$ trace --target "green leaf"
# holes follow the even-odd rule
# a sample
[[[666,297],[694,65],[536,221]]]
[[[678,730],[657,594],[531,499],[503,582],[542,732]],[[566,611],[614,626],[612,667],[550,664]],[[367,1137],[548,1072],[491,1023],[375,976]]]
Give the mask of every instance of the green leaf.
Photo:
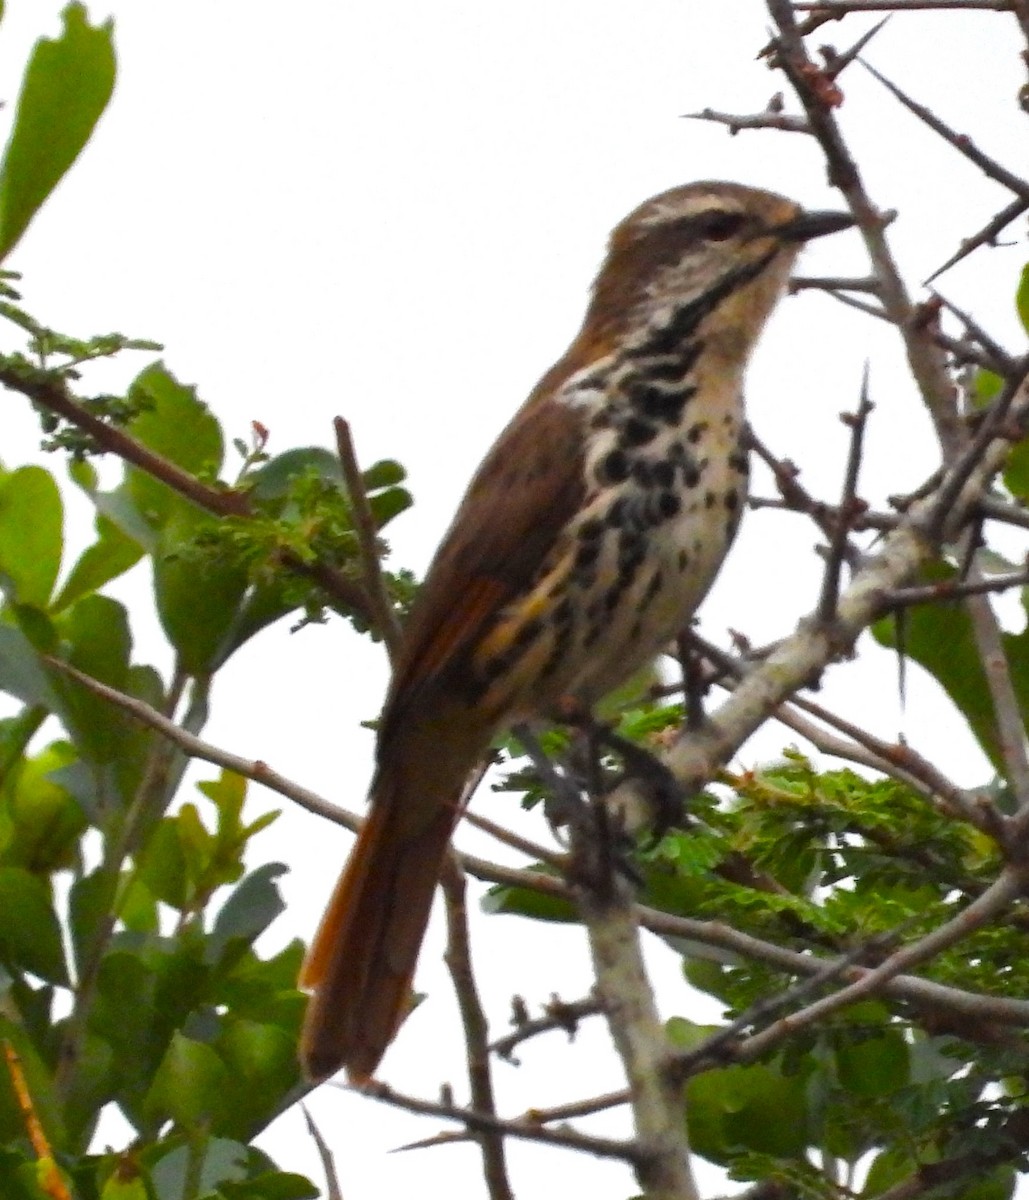
[[[128,399],[144,408],[127,426],[127,432],[152,451],[192,474],[214,478],[223,463],[224,444],[220,426],[206,405],[198,399],[194,388],[183,385],[159,362],[144,369],[131,386]],[[128,489],[136,507],[153,526],[161,527],[173,508],[183,503],[177,493],[142,470],[130,466],[127,470]]]
[[[223,1138],[212,1137],[204,1139],[198,1180],[190,1181],[194,1167],[192,1160],[193,1148],[181,1145],[175,1146],[154,1165],[151,1176],[157,1200],[192,1200],[199,1195],[205,1200],[213,1200],[216,1195],[220,1197],[234,1182],[246,1180],[248,1173],[248,1160],[253,1152],[238,1142]]]
[[[229,942],[237,939],[250,944],[272,923],[285,907],[275,879],[286,873],[287,868],[278,862],[263,865],[246,877],[233,891],[217,916],[209,940],[209,955],[219,957]]]
[[[0,872],[0,959],[20,970],[29,972],[49,982],[65,985],[69,982],[58,919],[53,909],[48,887],[42,879],[19,867],[1,867]]]
[[[224,1110],[227,1099],[232,1093],[231,1080],[224,1063],[211,1047],[176,1032],[162,1060],[144,1103],[144,1112],[154,1125],[165,1119],[171,1119],[186,1130],[199,1128],[201,1124],[218,1118]]]
[[[29,60],[17,105],[13,128],[0,165],[0,260],[7,255],[23,234],[29,222],[84,147],[112,94],[116,72],[112,21],[96,27],[89,25],[84,6],[73,2],[63,11],[64,29],[59,39],[39,39]]]
[[[502,885],[495,885],[488,890],[481,902],[482,911],[494,914],[515,914],[538,919],[565,923],[579,921],[578,911],[572,902],[560,896],[550,896],[532,889]],[[537,864],[532,869],[542,874],[554,874],[546,865]]]
[[[1015,300],[1017,313],[1024,329],[1029,333],[1029,263],[1022,270]]]
[[[899,1029],[885,1029],[881,1036],[863,1038],[859,1036],[838,1041],[835,1047],[835,1058],[838,1077],[843,1087],[855,1095],[872,1098],[886,1096],[907,1084],[909,1077],[909,1049]]]
[[[961,603],[942,601],[936,603],[911,606],[903,613],[902,650],[936,678],[966,720],[993,764],[999,768],[1002,760],[998,741],[992,702],[966,610]],[[874,623],[872,630],[875,637],[881,644],[892,647],[897,645],[897,625],[891,616]],[[948,566],[933,565],[920,574],[918,583],[944,583],[956,579],[956,572]]]
[[[369,508],[375,521],[376,528],[380,529],[402,512],[410,508],[413,503],[413,499],[409,491],[403,488],[391,488],[385,491],[374,494],[368,497]]]
[[[223,1135],[252,1139],[279,1113],[284,1098],[300,1081],[295,1039],[290,1033],[276,1026],[228,1017],[216,1044],[217,1051],[228,1069],[232,1093],[227,1097],[222,1120],[214,1130]]]
[[[740,1149],[779,1156],[794,1156],[803,1154],[809,1141],[805,1078],[799,1075],[788,1076],[765,1063],[712,1070],[691,1078],[686,1085],[686,1104],[691,1142],[696,1152],[717,1162],[725,1161],[732,1152]]]
[[[103,595],[93,594],[78,601],[62,619],[62,631],[70,645],[67,660],[77,669],[117,690],[124,691],[128,677],[131,642],[127,613],[121,604]],[[127,721],[119,709],[70,678],[59,676],[57,684],[63,697],[63,714],[81,754],[96,763],[111,763],[117,758],[128,732]]]
[[[106,1041],[87,1030],[79,1045],[76,1060],[77,1070],[73,1073],[70,1089],[64,1101],[64,1115],[70,1136],[81,1146],[90,1144],[103,1108],[117,1094],[117,1067],[113,1050]]]
[[[362,481],[367,492],[372,492],[397,485],[403,482],[406,477],[406,471],[400,463],[393,460],[380,460],[362,472]]]
[[[73,883],[69,898],[69,919],[73,950],[79,973],[88,958],[96,940],[97,933],[106,914],[110,913],[114,898],[114,888],[109,870],[99,868],[93,872],[78,879]]]
[[[113,579],[125,573],[143,557],[144,548],[105,516],[98,514],[96,522],[97,540],[83,552],[72,569],[52,607],[53,612],[60,612],[82,597],[98,590]]]
[[[79,838],[87,826],[86,816],[77,801],[53,778],[53,774],[78,761],[73,749],[66,741],[50,744],[35,757],[24,759],[12,776],[4,801],[0,802],[0,863],[9,866],[19,866],[41,874],[72,866]]]
[[[316,1186],[308,1179],[295,1173],[270,1171],[247,1180],[244,1184],[225,1183],[221,1189],[228,1200],[314,1200],[321,1194]]]
[[[159,616],[166,635],[178,654],[181,667],[190,675],[206,675],[216,667],[220,651],[230,635],[247,588],[246,570],[211,550],[198,549],[196,538],[213,525],[210,517],[188,504],[170,505],[154,557],[154,586]]]
[[[191,896],[186,858],[179,834],[179,825],[176,818],[164,817],[153,831],[139,860],[139,878],[153,896],[179,910],[185,909],[189,903]]]
[[[288,493],[294,479],[312,472],[342,488],[343,484],[342,471],[337,457],[321,447],[302,447],[292,449],[274,457],[250,476],[251,494],[256,500],[263,501],[281,499]]]
[[[46,711],[40,706],[25,706],[17,716],[0,719],[0,783],[6,778],[25,753],[29,743],[46,718]]]
[[[26,466],[0,478],[0,580],[12,601],[45,609],[60,568],[63,545],[63,509],[60,495],[53,477],[41,467]]]
[[[0,690],[17,698],[27,705],[54,711],[59,708],[59,699],[38,659],[35,649],[22,631],[12,626],[0,623]]]
[[[106,1181],[100,1194],[100,1200],[147,1200],[147,1190],[144,1180],[138,1175],[126,1180],[120,1179],[116,1174]]]

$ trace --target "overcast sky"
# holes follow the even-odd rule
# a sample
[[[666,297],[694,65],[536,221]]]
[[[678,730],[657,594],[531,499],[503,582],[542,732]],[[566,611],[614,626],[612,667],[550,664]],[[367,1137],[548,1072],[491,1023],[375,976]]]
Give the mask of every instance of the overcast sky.
[[[577,328],[609,228],[650,193],[696,179],[731,179],[788,193],[810,207],[838,207],[815,144],[793,134],[741,133],[680,118],[707,105],[740,112],[760,110],[781,83],[756,56],[769,25],[761,0],[377,0],[275,4],[262,0],[109,0],[89,5],[92,18],[115,16],[120,76],[113,101],[91,145],[37,219],[8,265],[23,271],[26,307],[45,323],[78,336],[115,330],[164,342],[167,365],[211,404],[231,436],[246,436],[252,418],[272,430],[271,451],[330,441],[333,414],[349,417],[362,461],[396,456],[407,466],[418,506],[390,529],[394,563],[422,571],[481,453]],[[803,466],[811,490],[834,499],[847,442],[836,414],[855,404],[866,359],[875,403],[865,492],[874,498],[915,486],[933,465],[933,444],[890,333],[810,293],[783,303],[749,375],[750,416],[762,437]],[[210,740],[267,762],[340,803],[360,806],[371,767],[371,736],[358,723],[374,716],[386,677],[383,653],[336,623],[291,637],[283,624],[240,655],[216,690]],[[842,120],[877,203],[900,212],[891,235],[913,287],[1008,199],[929,136],[856,66],[845,74]],[[1015,20],[1000,14],[896,17],[867,51],[872,62],[1016,169],[1024,168],[1024,116],[1014,102],[1024,74]],[[387,1150],[439,1128],[326,1086],[311,1107],[336,1156],[346,1200],[421,1194],[481,1195],[477,1154],[468,1146],[387,1156]],[[752,514],[702,617],[710,636],[744,628],[759,643],[787,632],[817,594],[810,526]],[[887,655],[834,669],[820,698],[858,717],[874,708],[877,733],[904,733],[967,783],[986,772],[969,736],[915,673],[903,714]],[[476,921],[476,944],[503,948],[481,956],[490,1019],[502,1030],[513,991],[536,1007],[554,991],[574,1000],[588,985],[583,935],[501,918]],[[521,1069],[497,1067],[502,1111],[511,1114],[621,1085],[603,1027],[593,1021],[569,1049],[557,1035],[526,1048]],[[293,867],[273,944],[311,933],[348,847],[347,835],[289,811],[255,849]],[[390,1083],[431,1096],[448,1076],[463,1096],[460,1061],[447,1053],[457,1028],[433,930],[418,981],[430,995],[382,1066]],[[1010,300],[1026,253],[1021,245],[980,255],[940,284],[1018,351],[1021,337]],[[525,1196],[559,1195],[559,1172],[595,1200],[618,1200],[634,1190],[627,1170],[536,1148],[511,1147],[515,1192]],[[0,34],[0,71],[9,108],[32,40],[59,27],[55,0],[11,0]],[[314,1152],[297,1113],[281,1122],[263,1143],[282,1166],[319,1175]],[[859,238],[849,233],[813,245],[801,266],[806,273],[864,273]],[[19,399],[7,397],[0,457],[8,467],[33,456],[39,433]],[[656,944],[651,953],[666,1015],[698,1012],[678,986],[678,960]],[[792,740],[769,728],[745,749],[739,762],[753,766]],[[127,381],[147,360],[133,355],[89,377],[99,387]],[[156,627],[137,629],[137,658],[169,664]],[[843,49],[872,22],[855,18],[821,32]],[[486,795],[479,802],[537,834],[509,800]],[[461,832],[460,844],[496,856],[496,847]],[[624,1113],[592,1127],[624,1134]],[[79,513],[74,526],[85,539],[90,514]]]

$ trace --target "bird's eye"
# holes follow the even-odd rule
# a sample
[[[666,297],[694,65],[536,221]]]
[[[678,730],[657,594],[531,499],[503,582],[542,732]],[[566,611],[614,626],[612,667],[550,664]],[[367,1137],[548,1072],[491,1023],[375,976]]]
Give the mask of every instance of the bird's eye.
[[[706,241],[724,241],[735,235],[741,228],[745,219],[743,214],[731,212],[712,213],[703,225],[702,236]]]

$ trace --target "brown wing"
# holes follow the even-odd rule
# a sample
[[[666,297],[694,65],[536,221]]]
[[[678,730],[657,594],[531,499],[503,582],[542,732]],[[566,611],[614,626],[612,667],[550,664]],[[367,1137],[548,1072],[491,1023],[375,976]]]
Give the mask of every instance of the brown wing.
[[[581,505],[584,494],[582,418],[577,410],[554,401],[541,386],[502,433],[477,472],[434,559],[406,628],[383,721],[382,736],[387,739],[393,723],[441,680],[460,687],[462,675],[470,670],[471,653],[497,612],[529,587],[559,534]]]

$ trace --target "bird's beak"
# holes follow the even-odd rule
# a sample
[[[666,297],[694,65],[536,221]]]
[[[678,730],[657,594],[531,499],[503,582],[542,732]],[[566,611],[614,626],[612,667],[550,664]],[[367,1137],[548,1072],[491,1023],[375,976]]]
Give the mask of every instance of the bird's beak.
[[[774,231],[779,238],[785,241],[803,242],[852,227],[856,222],[850,213],[826,211],[801,212],[791,220],[777,227]]]

